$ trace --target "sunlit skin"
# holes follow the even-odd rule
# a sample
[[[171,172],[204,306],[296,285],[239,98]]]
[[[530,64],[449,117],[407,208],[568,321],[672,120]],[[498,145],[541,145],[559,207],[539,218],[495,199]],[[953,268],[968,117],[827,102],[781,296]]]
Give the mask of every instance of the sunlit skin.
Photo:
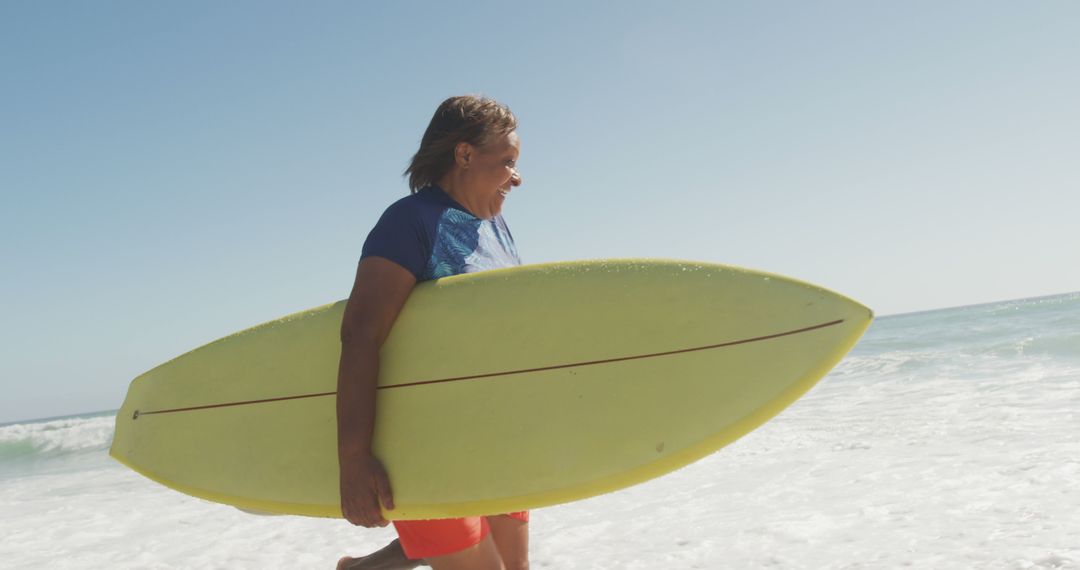
[[[459,143],[455,148],[455,166],[439,182],[439,186],[457,202],[475,216],[482,219],[490,219],[501,213],[503,204],[508,194],[523,181],[517,171],[516,166],[520,151],[520,141],[516,132],[511,132],[479,148],[466,142]]]

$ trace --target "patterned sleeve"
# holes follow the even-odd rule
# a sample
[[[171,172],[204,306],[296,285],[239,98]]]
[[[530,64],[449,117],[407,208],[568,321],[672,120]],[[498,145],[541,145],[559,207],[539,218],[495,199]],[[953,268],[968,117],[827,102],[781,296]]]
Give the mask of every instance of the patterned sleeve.
[[[420,281],[431,250],[431,241],[418,204],[414,200],[402,199],[388,207],[367,237],[362,249],[361,260],[372,256],[385,258],[403,267],[411,273]]]

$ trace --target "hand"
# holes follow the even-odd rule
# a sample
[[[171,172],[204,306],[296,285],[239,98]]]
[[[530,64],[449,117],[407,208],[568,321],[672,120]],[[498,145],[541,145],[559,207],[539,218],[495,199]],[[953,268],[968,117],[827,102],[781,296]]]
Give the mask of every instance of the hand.
[[[379,460],[372,455],[367,454],[340,466],[340,490],[342,514],[352,524],[369,528],[388,526],[388,521],[381,515],[380,502],[388,511],[394,508],[392,494],[387,473]]]

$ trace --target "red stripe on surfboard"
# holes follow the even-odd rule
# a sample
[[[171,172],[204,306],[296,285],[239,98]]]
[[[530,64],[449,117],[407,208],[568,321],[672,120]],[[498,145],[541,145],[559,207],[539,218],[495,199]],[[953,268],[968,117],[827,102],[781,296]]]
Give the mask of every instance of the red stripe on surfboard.
[[[667,356],[727,347],[763,341],[822,329],[844,323],[843,319],[794,330],[763,336],[698,347],[646,354],[533,368],[421,381],[378,387],[379,390],[383,390],[471,380],[587,366]],[[135,411],[135,418],[146,415],[172,413],[266,403],[336,395],[337,391],[264,399],[216,404],[143,412]]]
[[[215,404],[180,408],[152,411],[144,412],[136,411],[134,419],[146,415],[170,413],[209,409],[227,407],[265,403],[327,396],[336,395],[336,392],[327,392],[265,399]]]
[[[744,344],[783,337],[824,328],[842,323],[842,319],[827,323],[771,335],[692,348],[640,355],[543,367],[499,372],[442,379],[422,381],[379,387],[380,390],[469,380],[561,369],[635,360],[680,354]]]

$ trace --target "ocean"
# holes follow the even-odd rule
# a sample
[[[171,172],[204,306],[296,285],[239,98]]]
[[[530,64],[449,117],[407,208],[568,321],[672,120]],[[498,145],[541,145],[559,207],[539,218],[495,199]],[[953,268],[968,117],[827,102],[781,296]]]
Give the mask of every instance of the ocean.
[[[700,462],[645,484],[597,498],[534,511],[531,526],[531,558],[534,569],[742,569],[975,568],[1040,569],[1080,568],[1080,293],[878,318],[852,353],[806,396],[758,430]],[[173,492],[132,472],[108,458],[114,413],[105,412],[0,425],[0,568],[144,569],[217,568],[332,568],[339,556],[373,551],[393,538],[392,530],[355,528],[340,520],[256,516]]]

